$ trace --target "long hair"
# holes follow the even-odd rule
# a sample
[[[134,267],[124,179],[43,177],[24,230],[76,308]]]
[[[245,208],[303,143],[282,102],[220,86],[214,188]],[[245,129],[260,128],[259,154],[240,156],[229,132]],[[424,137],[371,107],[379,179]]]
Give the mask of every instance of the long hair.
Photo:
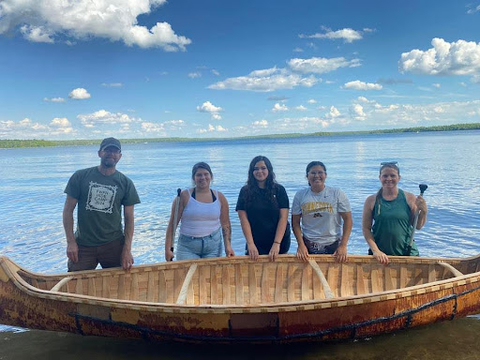
[[[267,198],[273,203],[271,204],[277,205],[276,194],[276,185],[275,174],[273,170],[273,167],[269,159],[264,156],[260,155],[253,158],[249,165],[247,185],[247,201],[253,201],[260,196],[260,188],[258,185],[258,183],[253,174],[255,165],[260,161],[264,161],[268,171],[268,175],[265,181],[265,190]]]

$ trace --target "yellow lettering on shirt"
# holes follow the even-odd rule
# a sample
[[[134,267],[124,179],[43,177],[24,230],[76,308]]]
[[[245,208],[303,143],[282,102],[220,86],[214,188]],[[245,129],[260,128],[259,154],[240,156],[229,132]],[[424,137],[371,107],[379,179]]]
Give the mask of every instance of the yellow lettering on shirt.
[[[317,201],[318,202],[308,202],[303,204],[302,207],[302,214],[306,214],[318,212],[324,212],[333,213],[333,207],[330,203]]]

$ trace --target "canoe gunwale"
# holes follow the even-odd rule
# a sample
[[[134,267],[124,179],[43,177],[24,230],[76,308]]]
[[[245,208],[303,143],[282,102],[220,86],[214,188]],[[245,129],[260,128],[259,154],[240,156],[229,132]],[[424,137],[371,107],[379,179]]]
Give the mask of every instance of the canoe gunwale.
[[[236,305],[232,304],[222,305],[211,304],[205,305],[197,305],[129,300],[113,299],[68,293],[59,291],[43,290],[29,284],[17,273],[21,271],[28,275],[36,276],[40,278],[61,278],[59,282],[68,277],[72,277],[72,273],[60,275],[42,275],[27,271],[5,257],[0,257],[0,264],[8,276],[19,290],[31,296],[50,300],[119,308],[156,312],[205,313],[243,313],[274,312],[287,312],[303,310],[310,310],[366,304],[418,295],[452,288],[475,282],[480,282],[480,272],[473,273],[419,285],[374,293],[326,299],[318,299],[290,302],[266,303],[258,303],[251,305]],[[441,260],[451,262],[470,260],[474,258],[464,259],[440,259]],[[440,260],[432,258],[425,259],[427,264]],[[100,276],[102,271],[113,271],[107,269],[103,270],[93,270]],[[155,267],[155,265],[143,265],[140,267]],[[74,275],[82,275],[87,272],[79,272]],[[362,256],[360,260],[372,257]],[[402,256],[397,258],[404,259]]]

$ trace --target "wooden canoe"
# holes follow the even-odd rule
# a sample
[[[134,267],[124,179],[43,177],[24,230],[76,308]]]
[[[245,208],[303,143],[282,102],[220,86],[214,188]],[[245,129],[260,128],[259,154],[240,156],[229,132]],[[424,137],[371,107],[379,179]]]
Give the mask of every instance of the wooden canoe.
[[[410,257],[392,257],[390,266],[383,266],[370,256],[350,256],[347,264],[337,264],[330,255],[312,255],[309,262],[301,262],[292,255],[283,255],[275,262],[269,262],[267,257],[262,257],[256,262],[244,257],[172,262],[138,266],[127,272],[117,268],[53,275],[43,275],[29,272],[5,257],[0,257],[0,323],[19,327],[106,336],[180,341],[197,343],[206,341],[225,343],[245,342],[256,343],[340,340],[367,337],[463,316],[480,312],[480,256],[463,259],[441,259]]]

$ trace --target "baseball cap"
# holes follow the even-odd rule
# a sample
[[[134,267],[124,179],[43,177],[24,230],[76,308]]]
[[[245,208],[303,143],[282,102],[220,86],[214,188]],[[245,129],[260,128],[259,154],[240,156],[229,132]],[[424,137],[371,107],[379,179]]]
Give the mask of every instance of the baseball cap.
[[[112,146],[118,148],[120,151],[121,149],[121,145],[119,140],[115,138],[111,137],[107,138],[106,138],[101,142],[100,147],[100,151],[102,151],[108,147]]]

